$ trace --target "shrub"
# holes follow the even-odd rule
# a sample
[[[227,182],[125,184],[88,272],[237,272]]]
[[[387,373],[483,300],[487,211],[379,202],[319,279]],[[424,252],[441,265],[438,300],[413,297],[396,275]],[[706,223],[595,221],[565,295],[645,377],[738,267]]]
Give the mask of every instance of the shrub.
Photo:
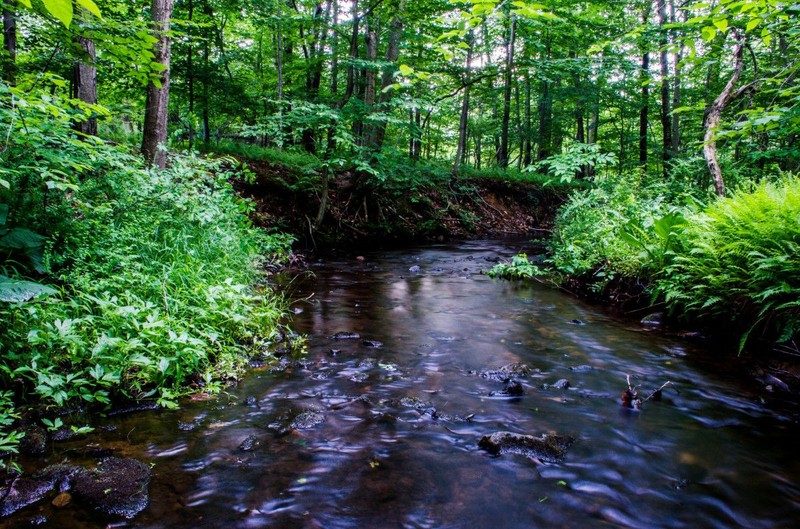
[[[573,276],[591,275],[599,281],[598,288],[602,288],[604,282],[619,275],[632,277],[654,275],[666,263],[676,240],[676,230],[682,221],[682,210],[687,198],[670,192],[663,184],[646,181],[638,175],[596,178],[596,185],[590,189],[575,192],[558,213],[550,245],[551,257],[549,261],[560,271]]]

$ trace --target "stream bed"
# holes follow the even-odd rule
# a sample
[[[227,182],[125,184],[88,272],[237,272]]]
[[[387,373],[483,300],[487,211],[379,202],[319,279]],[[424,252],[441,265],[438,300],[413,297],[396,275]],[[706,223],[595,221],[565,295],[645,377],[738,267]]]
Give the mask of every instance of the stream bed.
[[[282,366],[255,368],[239,385],[213,400],[184,402],[179,410],[158,410],[104,419],[91,441],[154,465],[149,507],[131,521],[111,520],[112,527],[167,528],[571,528],[596,527],[667,528],[796,528],[800,522],[799,410],[791,403],[771,399],[765,388],[714,352],[618,317],[544,285],[493,280],[480,272],[525,248],[514,242],[476,241],[329,259],[293,281],[294,330],[309,337],[305,356],[283,359]],[[493,455],[477,446],[482,436],[501,431],[537,436],[556,433],[576,439],[562,459],[550,461],[514,454]],[[0,521],[0,527],[24,527],[37,510],[47,516],[46,526],[65,528],[105,527],[107,522],[77,508],[54,509],[46,503]],[[619,400],[629,374],[643,396],[671,380],[660,401],[648,400],[639,411],[622,408]],[[57,445],[47,462],[58,462],[67,448]]]

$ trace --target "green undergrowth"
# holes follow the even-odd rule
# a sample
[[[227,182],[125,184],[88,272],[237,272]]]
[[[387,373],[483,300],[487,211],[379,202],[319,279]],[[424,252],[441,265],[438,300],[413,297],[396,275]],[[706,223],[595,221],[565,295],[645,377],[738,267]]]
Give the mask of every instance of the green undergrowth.
[[[676,186],[628,176],[619,179],[599,178],[593,188],[575,192],[559,212],[544,265],[532,264],[524,254],[493,267],[490,275],[512,279],[529,278],[548,275],[562,282],[579,283],[591,292],[601,294],[625,284],[645,285],[647,303],[663,303],[672,318],[734,333],[738,337],[740,351],[757,336],[765,344],[792,344],[800,329],[800,183],[796,177],[788,176],[777,181],[743,186],[727,199],[711,199],[683,192]]]
[[[291,237],[253,229],[247,216],[253,205],[237,196],[228,181],[236,175],[233,160],[222,158],[212,160],[189,155],[171,155],[169,168],[162,172],[144,170],[139,157],[94,140],[78,141],[69,128],[69,115],[50,111],[69,107],[33,99],[26,112],[25,132],[19,120],[8,119],[17,109],[0,107],[0,117],[12,131],[2,153],[4,170],[0,184],[0,390],[0,453],[12,453],[19,439],[14,427],[22,406],[36,405],[37,409],[54,415],[70,409],[102,409],[120,400],[149,398],[171,408],[179,396],[198,391],[218,392],[229,379],[239,376],[250,354],[279,333],[285,308],[281,299],[263,281],[266,260],[279,260],[289,254]]]
[[[684,319],[700,320],[727,329],[737,329],[742,349],[750,338],[757,336],[769,343],[789,343],[800,331],[800,181],[795,177],[787,177],[777,182],[762,183],[750,191],[740,191],[692,214],[683,225],[674,258],[658,280],[658,293],[667,303],[671,313]]]

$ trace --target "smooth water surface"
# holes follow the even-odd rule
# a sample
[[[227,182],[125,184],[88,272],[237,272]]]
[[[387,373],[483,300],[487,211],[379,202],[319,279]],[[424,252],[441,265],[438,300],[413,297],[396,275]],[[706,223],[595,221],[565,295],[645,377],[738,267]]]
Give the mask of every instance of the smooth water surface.
[[[295,280],[295,330],[308,336],[308,353],[299,361],[286,359],[281,369],[258,368],[227,395],[210,401],[186,403],[180,410],[148,412],[108,419],[114,430],[102,433],[104,445],[155,464],[150,506],[134,520],[114,525],[148,528],[397,528],[718,527],[776,528],[800,527],[800,502],[797,409],[764,403],[765,391],[734,369],[722,369],[714,353],[648,330],[545,286],[493,280],[479,272],[522,249],[509,242],[471,242],[331,260],[313,268],[314,276]],[[577,438],[561,463],[543,463],[515,455],[492,456],[477,447],[482,435],[505,430],[525,434],[559,433]],[[639,413],[621,408],[619,397],[628,374],[645,394],[669,380],[675,384],[660,402],[648,401]],[[520,397],[502,396],[503,383],[480,375],[486,371],[519,361],[534,370],[521,380],[526,393]],[[53,527],[103,527],[97,519],[72,507],[52,513],[44,508]],[[308,427],[280,435],[277,430],[304,411]],[[344,330],[362,335],[360,340],[337,340],[330,337]],[[566,390],[549,387],[562,378],[571,384]],[[362,340],[381,341],[382,347],[366,346]]]

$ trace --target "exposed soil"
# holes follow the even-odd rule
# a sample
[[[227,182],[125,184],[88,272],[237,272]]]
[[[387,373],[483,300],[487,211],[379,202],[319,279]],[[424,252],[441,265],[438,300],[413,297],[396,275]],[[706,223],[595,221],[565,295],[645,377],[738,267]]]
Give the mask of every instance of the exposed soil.
[[[412,191],[384,186],[379,188],[369,185],[363,176],[349,172],[338,173],[329,183],[328,205],[322,221],[316,230],[310,229],[317,216],[322,198],[320,190],[301,185],[301,180],[286,168],[263,161],[246,161],[256,176],[254,183],[236,182],[237,189],[256,203],[253,221],[259,226],[287,231],[295,235],[303,248],[319,250],[334,247],[353,247],[375,244],[386,246],[436,240],[493,237],[515,235],[543,237],[548,234],[557,208],[566,199],[566,193],[555,188],[546,188],[523,182],[511,182],[489,179],[452,182],[450,186],[432,185]]]

